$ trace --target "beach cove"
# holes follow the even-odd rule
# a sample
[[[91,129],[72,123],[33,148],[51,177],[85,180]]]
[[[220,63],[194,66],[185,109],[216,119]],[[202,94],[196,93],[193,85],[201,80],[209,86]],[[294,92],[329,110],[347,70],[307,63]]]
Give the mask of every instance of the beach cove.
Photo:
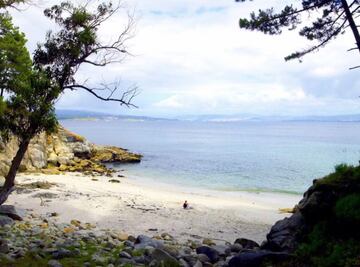
[[[88,176],[78,173],[68,173],[59,175],[29,174],[19,174],[17,182],[22,185],[37,182],[47,182],[52,184],[51,188],[45,189],[22,190],[11,195],[9,199],[9,204],[44,217],[49,217],[51,213],[58,215],[49,219],[61,223],[69,223],[72,219],[96,225],[97,229],[115,229],[130,235],[143,234],[154,236],[168,233],[182,241],[195,239],[201,242],[206,238],[231,243],[238,237],[245,237],[256,241],[260,243],[266,239],[266,235],[274,223],[287,215],[279,212],[279,208],[291,208],[300,200],[301,196],[282,194],[238,192],[232,193],[186,188],[173,187],[161,184],[145,184],[136,179],[128,178],[112,178],[105,176]],[[193,209],[183,210],[182,206],[183,200],[188,200]]]

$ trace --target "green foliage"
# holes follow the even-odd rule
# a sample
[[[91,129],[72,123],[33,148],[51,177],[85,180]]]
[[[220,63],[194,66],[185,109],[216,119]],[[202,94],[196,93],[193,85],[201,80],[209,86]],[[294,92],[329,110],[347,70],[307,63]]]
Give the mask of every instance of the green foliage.
[[[360,221],[360,166],[349,166],[342,164],[335,167],[335,172],[315,182],[311,192],[329,196],[328,201],[329,206],[325,210],[321,210],[322,216],[312,223],[312,227],[308,233],[303,236],[303,241],[297,251],[298,260],[306,265],[324,267],[360,266],[360,233],[359,229]],[[313,218],[306,218],[310,214],[302,213],[307,220]]]
[[[14,92],[17,90],[21,90],[22,87],[26,86],[27,78],[31,71],[31,66],[32,64],[29,53],[25,46],[26,42],[24,34],[20,32],[18,28],[13,26],[10,15],[6,13],[2,13],[0,16],[0,96],[5,92]]]
[[[26,1],[24,0],[0,0],[0,9],[9,8],[9,7],[13,7],[17,4],[23,3]]]
[[[360,193],[356,193],[344,197],[337,201],[335,208],[335,213],[337,217],[338,218],[350,223],[359,224],[360,226]]]
[[[274,8],[260,9],[257,13],[253,12],[250,14],[250,18],[241,18],[239,22],[240,28],[250,30],[257,30],[269,35],[281,34],[284,28],[290,30],[294,30],[304,22],[302,20],[304,12],[307,19],[314,18],[311,23],[307,23],[299,31],[299,35],[304,37],[311,41],[316,41],[317,43],[306,49],[293,53],[284,59],[289,60],[302,57],[307,54],[317,50],[325,45],[330,41],[336,38],[349,29],[353,32],[356,42],[358,50],[360,50],[360,37],[355,20],[359,18],[358,13],[360,6],[360,1],[353,1],[349,5],[346,0],[302,0],[300,8],[294,7],[299,4],[295,0],[293,4],[286,5],[277,13]],[[245,2],[248,0],[235,0],[238,2]],[[310,16],[310,14],[315,16]]]
[[[328,175],[321,179],[317,180],[315,184],[314,183],[315,188],[319,187],[323,185],[333,186],[335,187],[341,185],[345,183],[358,184],[360,184],[360,168],[358,165],[357,167],[353,166],[349,166],[345,164],[340,164],[335,167],[335,172]]]

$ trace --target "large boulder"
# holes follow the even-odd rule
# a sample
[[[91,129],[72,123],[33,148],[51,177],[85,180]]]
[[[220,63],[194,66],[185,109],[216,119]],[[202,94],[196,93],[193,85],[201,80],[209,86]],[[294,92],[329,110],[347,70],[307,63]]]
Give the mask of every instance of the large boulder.
[[[288,218],[286,218],[275,223],[272,227],[267,237],[267,242],[261,248],[266,249],[273,251],[283,251],[290,252],[294,251],[297,247],[302,233],[305,228],[305,222],[303,216],[300,212],[297,212]]]
[[[228,266],[231,267],[260,267],[266,261],[270,261],[274,263],[289,259],[292,255],[285,253],[277,253],[269,251],[248,251],[239,254],[231,259],[229,262]]]
[[[9,205],[0,205],[0,215],[7,216],[14,220],[18,220],[22,221],[24,216],[25,216],[25,211],[14,207],[15,206]]]
[[[210,259],[211,263],[215,263],[215,262],[219,261],[220,257],[219,252],[215,249],[211,247],[205,246],[201,246],[197,248],[196,251],[197,254],[204,254]]]

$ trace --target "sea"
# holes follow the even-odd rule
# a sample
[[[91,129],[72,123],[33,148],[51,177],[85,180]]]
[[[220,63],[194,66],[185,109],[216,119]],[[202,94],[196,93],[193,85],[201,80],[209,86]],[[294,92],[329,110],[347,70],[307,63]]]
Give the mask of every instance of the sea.
[[[221,191],[236,192],[240,191],[259,192],[273,192],[293,194],[301,194],[311,185],[313,180],[324,176],[333,171],[335,166],[342,163],[358,165],[360,158],[360,122],[327,122],[293,121],[271,122],[255,121],[218,122],[167,120],[151,120],[133,119],[103,118],[101,119],[70,119],[62,120],[61,124],[70,130],[84,136],[90,141],[97,144],[118,146],[143,155],[143,161],[139,164],[127,164],[113,165],[114,168],[130,177],[135,177],[149,183],[163,183],[175,186],[198,188]]]

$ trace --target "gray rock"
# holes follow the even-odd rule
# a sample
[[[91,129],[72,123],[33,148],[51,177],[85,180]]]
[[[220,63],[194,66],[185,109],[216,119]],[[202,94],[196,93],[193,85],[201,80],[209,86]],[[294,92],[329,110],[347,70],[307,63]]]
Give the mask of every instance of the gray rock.
[[[0,253],[2,253],[7,254],[9,251],[8,241],[4,240],[5,239],[0,239]]]
[[[120,258],[124,258],[131,259],[132,257],[130,254],[124,251],[121,251],[119,254],[119,256]]]
[[[199,260],[203,263],[207,262],[211,262],[210,261],[209,257],[205,254],[198,254],[198,260]]]
[[[258,243],[254,241],[244,238],[239,238],[233,243],[237,244],[241,244],[244,249],[252,249],[260,247]]]
[[[156,248],[160,248],[160,249],[164,247],[164,245],[162,241],[151,239],[150,237],[143,235],[139,235],[136,240],[135,243],[135,248],[138,249],[144,249],[146,246],[150,246]]]
[[[290,218],[286,218],[275,223],[267,236],[267,242],[261,247],[264,249],[273,251],[292,252],[297,248],[298,242],[298,237],[302,232],[304,230],[305,224],[304,218],[300,212],[293,214]]]
[[[229,246],[223,245],[215,245],[217,246],[212,246],[212,248],[214,248],[217,252],[218,250],[219,255],[225,257],[230,255],[231,253],[231,248]]]
[[[205,246],[201,246],[196,249],[196,253],[199,254],[206,254],[212,263],[213,263],[217,262],[220,258],[218,251],[211,247]]]
[[[129,247],[133,248],[134,246],[134,242],[132,242],[128,240],[126,240],[125,242],[124,240],[124,245],[125,247]]]
[[[203,267],[203,264],[199,261],[198,261],[192,266],[195,267]]]
[[[229,262],[228,266],[231,267],[259,267],[265,261],[269,261],[267,260],[278,262],[276,261],[281,261],[289,258],[290,256],[289,254],[285,253],[279,253],[267,251],[247,251],[249,252],[244,252],[239,254],[231,259]]]
[[[240,244],[236,243],[230,246],[231,252],[233,252],[237,253],[241,251],[242,249],[243,251],[243,246]]]
[[[196,257],[192,255],[186,255],[182,257],[190,266],[194,266],[198,260],[197,257]]]
[[[48,262],[48,266],[51,267],[62,267],[63,266],[59,261],[55,260],[49,260]]]
[[[179,265],[182,267],[190,267],[190,266],[184,259],[180,259],[179,261]]]
[[[56,251],[52,253],[52,258],[55,259],[60,259],[73,256],[73,253],[69,250],[61,248]]]
[[[13,220],[17,220],[22,221],[26,214],[27,213],[23,210],[15,207],[11,205],[1,205],[0,208],[0,215],[4,215],[9,217],[13,219]]]
[[[132,266],[135,262],[133,259],[121,258],[120,257],[117,261],[117,265],[121,265],[122,266],[124,264],[128,264]]]
[[[155,249],[151,255],[151,258],[155,260],[161,264],[162,264],[165,266],[170,266],[175,265],[175,267],[178,263],[176,259],[177,258],[172,257],[170,254],[163,250],[159,249]]]
[[[8,225],[12,225],[14,224],[14,220],[9,217],[0,215],[0,227],[2,227]]]
[[[133,259],[136,263],[140,264],[144,264],[146,265],[150,263],[150,261],[147,257],[141,256],[136,256],[138,257],[134,257]]]
[[[97,253],[96,253],[92,256],[91,260],[97,264],[103,265],[104,264],[107,262],[107,259],[99,254]]]

